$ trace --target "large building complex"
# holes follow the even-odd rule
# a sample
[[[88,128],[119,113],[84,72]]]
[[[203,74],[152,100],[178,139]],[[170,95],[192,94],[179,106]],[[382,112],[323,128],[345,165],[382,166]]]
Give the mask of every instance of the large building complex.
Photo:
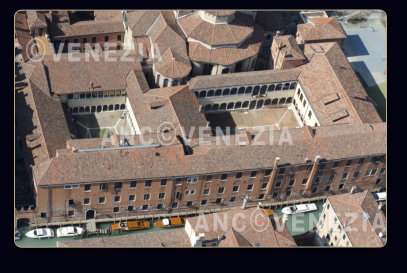
[[[248,194],[252,206],[260,201],[267,203],[348,192],[354,186],[372,192],[386,187],[386,127],[342,51],[339,41],[333,41],[331,36],[300,47],[292,36],[277,35],[272,42],[270,59],[274,69],[256,70],[256,59],[263,44],[268,38],[264,27],[256,23],[256,12],[236,11],[97,11],[95,21],[70,24],[59,34],[51,34],[51,26],[57,17],[62,20],[63,13],[50,12],[36,13],[38,24],[44,16],[46,24],[52,42],[78,40],[91,42],[99,26],[104,32],[95,38],[97,42],[105,36],[121,42],[117,52],[109,55],[119,59],[130,49],[132,62],[108,62],[104,60],[105,52],[98,53],[99,60],[87,60],[84,53],[79,53],[79,61],[71,63],[65,53],[57,62],[50,54],[37,63],[28,61],[26,65],[28,85],[22,92],[26,95],[16,118],[21,136],[25,136],[26,161],[30,167],[36,204],[32,211],[17,211],[17,217],[35,219],[39,222],[56,222],[68,217],[82,220],[110,218],[122,213],[132,216],[153,212],[173,212],[220,206],[225,207],[239,205]],[[218,140],[230,126],[232,138]],[[167,144],[162,139],[171,139]]]

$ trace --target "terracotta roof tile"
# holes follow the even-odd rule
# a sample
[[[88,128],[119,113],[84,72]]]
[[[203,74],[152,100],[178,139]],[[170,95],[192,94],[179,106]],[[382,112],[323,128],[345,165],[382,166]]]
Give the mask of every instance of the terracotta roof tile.
[[[333,16],[329,18],[310,18],[309,20],[310,22],[306,24],[301,24],[297,25],[297,30],[306,43],[308,41],[330,39],[345,39],[346,35],[342,27],[336,20]]]

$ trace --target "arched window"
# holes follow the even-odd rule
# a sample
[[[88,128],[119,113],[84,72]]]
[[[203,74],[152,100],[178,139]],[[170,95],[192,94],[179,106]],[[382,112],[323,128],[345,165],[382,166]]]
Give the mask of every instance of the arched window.
[[[115,105],[115,110],[119,110],[120,109],[120,105],[118,104]]]
[[[259,94],[260,86],[255,86],[253,90],[253,94],[252,95],[254,96]]]
[[[282,88],[282,84],[279,84],[277,85],[275,90],[278,91],[280,91]]]
[[[106,105],[103,106],[103,111],[107,111],[108,110],[108,106]]]
[[[163,87],[167,87],[168,86],[168,82],[169,80],[168,79],[164,79],[164,82]]]
[[[214,95],[214,90],[209,90],[207,96],[208,97],[213,97]]]
[[[256,104],[256,102],[258,101],[254,100],[250,102],[249,108],[250,110],[255,108]]]
[[[93,113],[96,112],[96,106],[92,106],[91,109],[92,114]]]
[[[273,85],[272,83],[268,88],[268,92],[274,91],[275,87],[274,83]]]
[[[86,107],[85,108],[85,112],[90,112],[90,107],[88,106]]]
[[[226,88],[228,89],[224,89],[223,92],[223,96],[229,95],[230,91],[230,89]]]
[[[125,104],[121,104],[120,107],[121,110],[125,110]]]
[[[177,86],[178,84],[178,80],[174,79],[176,80],[173,80],[172,85],[173,86]]]
[[[250,86],[246,88],[245,93],[246,94],[251,94],[252,90],[252,87]]]
[[[229,73],[230,69],[229,68],[225,68],[222,70],[222,74],[224,74]]]
[[[215,104],[214,106],[213,104],[212,111],[215,111],[219,109],[219,104]]]
[[[290,89],[295,89],[297,85],[297,82],[293,82],[292,84],[291,82]]]
[[[206,112],[211,110],[212,109],[212,105],[208,104],[210,105],[206,105],[204,108],[205,113]]]
[[[230,94],[231,95],[236,95],[237,93],[237,88],[232,88]]]
[[[73,113],[78,113],[78,109],[79,111],[78,107],[74,107],[73,109]]]
[[[266,93],[267,89],[267,85],[263,85],[260,90],[260,94],[263,95]]]
[[[242,107],[242,103],[240,102],[236,102],[235,107],[235,109],[240,109]]]
[[[240,95],[245,93],[245,88],[244,87],[240,87],[238,91],[239,96]]]
[[[272,105],[277,105],[278,103],[278,99],[277,98],[272,100]]]
[[[293,98],[292,97],[288,97],[290,98],[287,98],[286,103],[291,103]]]
[[[227,109],[229,110],[234,108],[234,103],[232,102],[227,105]]]
[[[279,102],[279,104],[285,104],[286,100],[286,98],[281,98]]]
[[[97,106],[97,111],[98,113],[102,111],[102,106],[100,105]]]
[[[84,112],[84,107],[80,107],[79,110],[79,112]]]
[[[225,110],[227,106],[227,104],[226,103],[222,103],[220,106],[220,110]]]
[[[249,105],[249,101],[245,101],[244,103],[243,101],[242,108],[247,108]]]
[[[204,90],[205,91],[201,91],[199,94],[199,98],[207,97],[206,96],[206,91]]]
[[[264,104],[264,106],[270,106],[271,104],[271,99],[267,99]]]
[[[114,107],[113,105],[109,105],[109,111],[111,111],[115,108]]]
[[[221,96],[222,92],[221,88],[220,90],[219,88],[217,91],[216,89],[215,96]]]
[[[290,85],[289,83],[285,83],[283,89],[284,90],[288,90]]]
[[[257,102],[256,109],[261,109],[263,107],[264,101],[265,100],[260,100]]]

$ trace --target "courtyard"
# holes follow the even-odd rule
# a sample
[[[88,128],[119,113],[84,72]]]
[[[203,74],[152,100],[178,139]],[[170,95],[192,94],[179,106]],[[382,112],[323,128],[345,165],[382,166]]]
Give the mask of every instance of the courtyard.
[[[235,129],[245,129],[250,132],[258,131],[267,128],[267,129],[280,130],[284,128],[299,128],[301,126],[294,113],[291,107],[280,107],[276,108],[263,108],[259,110],[239,110],[227,112],[210,113],[206,113],[206,117],[209,122],[212,129],[215,130],[216,127],[219,127],[223,130],[230,126],[230,131],[233,135]]]

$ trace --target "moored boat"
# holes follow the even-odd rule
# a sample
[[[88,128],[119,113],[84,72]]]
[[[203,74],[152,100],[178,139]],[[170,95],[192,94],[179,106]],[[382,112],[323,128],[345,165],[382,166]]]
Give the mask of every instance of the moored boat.
[[[155,226],[160,227],[166,228],[171,227],[177,227],[184,226],[185,224],[185,217],[174,217],[172,218],[166,218],[155,222]]]
[[[149,229],[150,227],[150,222],[146,220],[141,220],[137,221],[130,221],[112,224],[111,227],[112,230],[118,230],[129,231],[140,230]]]
[[[15,231],[15,239],[16,241],[21,239],[22,234],[21,233],[20,231],[16,230]]]
[[[48,228],[40,228],[29,231],[24,235],[30,238],[39,239],[46,238],[50,238],[54,237],[54,232],[52,229]]]
[[[69,226],[67,227],[62,227],[57,229],[57,237],[71,237],[75,236],[80,235],[82,234],[84,230],[80,227]]]
[[[386,192],[380,192],[378,193],[374,193],[374,198],[375,196],[376,201],[385,201],[387,196],[386,197]]]
[[[273,214],[275,212],[271,209],[263,209],[264,212],[269,216]]]
[[[317,208],[315,204],[314,203],[310,203],[308,204],[303,204],[288,206],[283,208],[282,211],[283,214],[297,214],[302,213],[309,212],[317,210]]]

